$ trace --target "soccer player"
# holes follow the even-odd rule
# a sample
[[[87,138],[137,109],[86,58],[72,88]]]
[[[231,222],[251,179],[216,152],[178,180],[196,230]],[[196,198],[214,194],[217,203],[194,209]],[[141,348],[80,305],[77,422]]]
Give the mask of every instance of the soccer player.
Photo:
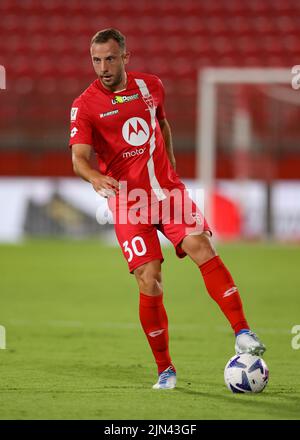
[[[139,289],[139,313],[141,324],[153,353],[158,369],[158,380],[153,389],[170,389],[176,386],[176,370],[169,352],[168,320],[163,300],[161,265],[163,258],[157,233],[158,229],[172,242],[180,259],[187,255],[199,268],[210,296],[215,300],[229,322],[235,334],[235,349],[237,353],[263,354],[265,347],[250,329],[244,314],[239,293],[231,275],[210,241],[211,231],[200,210],[189,197],[186,189],[176,172],[171,132],[164,108],[164,89],[159,77],[150,74],[126,71],[129,58],[124,37],[117,29],[106,29],[96,33],[91,41],[90,54],[97,78],[73,103],[71,111],[71,129],[70,142],[74,172],[91,184],[95,191],[107,197],[109,206],[113,214],[116,235],[131,273],[135,275]],[[99,161],[99,170],[94,169],[90,160],[93,149]]]

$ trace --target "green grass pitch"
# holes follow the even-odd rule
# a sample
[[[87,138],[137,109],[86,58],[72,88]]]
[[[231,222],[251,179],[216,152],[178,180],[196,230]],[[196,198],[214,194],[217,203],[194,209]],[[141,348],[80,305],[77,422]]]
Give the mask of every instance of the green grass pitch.
[[[170,349],[178,374],[178,387],[174,390],[152,390],[151,386],[156,380],[156,368],[138,320],[138,294],[134,277],[128,274],[126,264],[118,248],[108,248],[96,241],[26,241],[20,245],[0,245],[1,272],[0,283],[0,324],[6,327],[6,350],[0,350],[0,419],[102,419],[107,420],[178,419],[300,419],[300,350],[291,349],[292,327],[300,322],[300,246],[267,244],[234,244],[218,246],[219,252],[230,269],[240,289],[247,317],[252,327],[266,343],[268,349],[264,357],[270,369],[270,381],[264,392],[256,395],[233,395],[226,389],[223,379],[223,369],[227,361],[234,353],[234,339],[229,326],[217,306],[207,295],[198,269],[190,260],[177,260],[172,248],[164,249],[165,261],[163,265],[165,302],[170,326]]]

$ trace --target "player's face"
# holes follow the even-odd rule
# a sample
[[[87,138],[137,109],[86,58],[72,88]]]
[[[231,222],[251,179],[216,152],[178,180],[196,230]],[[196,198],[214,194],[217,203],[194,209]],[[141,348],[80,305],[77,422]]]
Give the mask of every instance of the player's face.
[[[111,39],[105,43],[95,44],[91,45],[91,55],[93,64],[95,71],[104,87],[112,91],[118,90],[125,87],[125,81],[126,77],[125,70],[125,66],[128,62],[129,58],[129,54],[122,51],[118,44],[115,40]]]

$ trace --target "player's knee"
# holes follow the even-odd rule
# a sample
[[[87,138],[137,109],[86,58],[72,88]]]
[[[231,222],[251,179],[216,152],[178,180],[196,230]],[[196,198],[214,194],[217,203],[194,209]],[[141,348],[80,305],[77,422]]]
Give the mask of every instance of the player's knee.
[[[143,265],[135,270],[134,273],[136,277],[141,293],[142,292],[146,294],[156,295],[162,293],[162,287],[161,272],[158,270],[156,270],[152,267],[147,267],[147,265]]]
[[[190,256],[197,265],[201,265],[212,258],[217,255],[217,253],[212,244],[210,238],[207,234],[203,233],[204,234],[198,235],[185,237],[184,242],[183,240],[182,246],[183,250]]]
[[[198,253],[199,257],[201,261],[200,264],[202,264],[207,261],[216,256],[218,254],[217,253],[212,244],[211,241],[210,237],[209,237],[204,233],[199,236],[200,240],[199,252]]]
[[[137,280],[141,291],[145,293],[153,294],[157,294],[161,293],[162,289],[160,278],[153,275],[145,273],[144,272],[141,276],[137,277]]]

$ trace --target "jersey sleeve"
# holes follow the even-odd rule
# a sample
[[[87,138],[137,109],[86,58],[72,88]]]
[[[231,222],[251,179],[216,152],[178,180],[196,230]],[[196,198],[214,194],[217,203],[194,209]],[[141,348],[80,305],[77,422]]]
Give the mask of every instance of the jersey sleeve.
[[[156,111],[156,116],[158,120],[161,120],[166,118],[166,114],[165,110],[164,105],[165,94],[164,87],[161,80],[158,78],[157,77],[158,82],[159,94],[159,100]]]
[[[71,147],[75,144],[84,144],[93,145],[93,134],[92,125],[84,103],[80,98],[76,98],[72,105],[70,119],[71,119],[70,128],[70,137],[69,146]]]

